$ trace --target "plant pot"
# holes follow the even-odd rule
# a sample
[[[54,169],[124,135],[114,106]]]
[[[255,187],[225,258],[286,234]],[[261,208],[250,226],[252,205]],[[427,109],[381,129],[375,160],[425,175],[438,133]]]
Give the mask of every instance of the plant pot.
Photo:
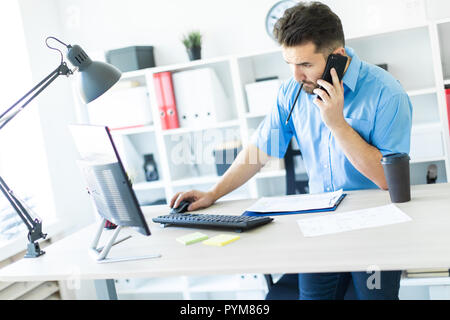
[[[187,51],[190,61],[199,60],[201,59],[201,47],[190,47],[192,48],[187,48]]]

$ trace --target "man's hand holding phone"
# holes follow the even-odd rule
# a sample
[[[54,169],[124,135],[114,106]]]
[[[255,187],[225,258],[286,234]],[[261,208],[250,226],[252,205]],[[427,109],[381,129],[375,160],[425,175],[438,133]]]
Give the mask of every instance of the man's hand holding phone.
[[[317,98],[313,101],[320,110],[322,119],[327,127],[332,130],[348,123],[345,120],[343,115],[344,99],[344,91],[343,82],[339,81],[339,79],[335,69],[331,69],[331,73],[333,84],[331,84],[323,80],[318,80],[317,83],[324,89],[315,89],[314,93],[318,95],[321,99]]]
[[[333,130],[339,127],[347,124],[343,115],[344,97],[343,78],[348,60],[346,56],[331,54],[328,58],[322,79],[317,81],[317,85],[321,86],[313,91],[318,97],[313,101],[320,110],[322,119],[327,127],[331,130]]]

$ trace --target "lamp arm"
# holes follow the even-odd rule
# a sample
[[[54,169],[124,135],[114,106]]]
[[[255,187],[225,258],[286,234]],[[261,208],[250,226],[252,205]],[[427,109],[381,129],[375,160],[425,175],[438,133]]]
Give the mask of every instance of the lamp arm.
[[[63,75],[69,76],[69,75],[73,74],[73,71],[69,69],[66,63],[62,62],[59,66],[40,82],[22,97],[10,107],[0,115],[0,130],[10,121],[14,118],[37,96],[51,84],[58,76]],[[19,104],[27,98],[31,93],[35,93],[34,94],[19,107]]]
[[[34,242],[39,239],[45,239],[48,235],[42,233],[42,222],[37,218],[33,219],[25,208],[20,200],[15,196],[13,192],[8,186],[4,180],[0,176],[0,189],[8,200],[11,205],[17,213],[28,228],[28,239],[30,242]]]
[[[17,198],[13,192],[8,186],[4,180],[0,176],[0,189],[27,227],[29,231],[28,237],[31,243],[41,238],[45,239],[47,235],[42,233],[42,222],[37,218],[33,219],[22,203],[22,201]]]

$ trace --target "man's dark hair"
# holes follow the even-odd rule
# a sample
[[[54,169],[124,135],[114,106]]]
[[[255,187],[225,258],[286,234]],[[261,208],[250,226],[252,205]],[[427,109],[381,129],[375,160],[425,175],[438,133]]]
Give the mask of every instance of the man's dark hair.
[[[326,5],[319,2],[309,2],[311,3],[300,2],[300,3],[286,10],[283,17],[278,20],[274,28],[274,35],[280,45],[287,47],[291,47],[304,44],[312,41],[316,46],[316,52],[321,52],[327,55],[337,48],[345,46],[345,38],[341,21],[339,17]]]

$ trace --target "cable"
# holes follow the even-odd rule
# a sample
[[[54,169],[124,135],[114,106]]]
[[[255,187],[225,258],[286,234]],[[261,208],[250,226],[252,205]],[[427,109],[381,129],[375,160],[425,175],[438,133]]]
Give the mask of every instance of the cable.
[[[54,37],[50,36],[51,37],[47,37],[45,41],[47,46],[47,47],[51,49],[59,52],[61,57],[61,62],[62,64],[64,60],[64,56],[63,54],[59,49],[52,47],[48,44],[48,40],[51,39],[55,40],[62,44],[67,48],[71,47],[60,40]]]
[[[290,112],[286,121],[285,125],[289,125],[288,124],[292,115],[293,110],[298,100],[299,96],[302,91],[303,87],[304,84],[302,83],[300,88],[297,94],[293,104],[290,110]]]

